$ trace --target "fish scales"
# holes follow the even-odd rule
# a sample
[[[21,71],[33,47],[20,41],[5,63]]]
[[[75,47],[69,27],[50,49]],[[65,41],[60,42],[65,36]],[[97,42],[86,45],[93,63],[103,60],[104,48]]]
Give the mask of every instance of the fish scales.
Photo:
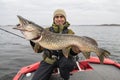
[[[59,34],[53,33],[36,24],[35,23],[24,18],[20,16],[18,16],[18,18],[20,23],[21,24],[14,28],[15,29],[20,30],[27,40],[30,40],[36,43],[39,43],[39,45],[47,49],[54,50],[63,50],[63,53],[66,57],[66,55],[68,56],[67,48],[72,46],[76,46],[82,53],[85,57],[85,58],[89,58],[90,57],[90,53],[92,52],[96,53],[96,54],[98,57],[101,63],[103,63],[104,59],[104,57],[108,57],[110,54],[111,53],[106,50],[101,48],[100,49],[96,41],[93,39],[89,37],[84,36],[80,36],[67,34]]]

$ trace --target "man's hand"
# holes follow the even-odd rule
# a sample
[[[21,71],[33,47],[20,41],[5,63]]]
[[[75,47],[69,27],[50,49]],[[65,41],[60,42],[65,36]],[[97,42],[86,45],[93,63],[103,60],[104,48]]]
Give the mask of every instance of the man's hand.
[[[81,52],[77,46],[72,46],[72,51],[74,51],[76,53],[80,53]]]

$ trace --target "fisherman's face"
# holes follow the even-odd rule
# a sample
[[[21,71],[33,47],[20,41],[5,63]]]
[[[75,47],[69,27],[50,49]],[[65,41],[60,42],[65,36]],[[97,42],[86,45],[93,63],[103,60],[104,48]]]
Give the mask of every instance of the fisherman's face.
[[[62,15],[56,15],[54,18],[54,23],[57,25],[64,25],[64,24],[66,20],[64,16]]]

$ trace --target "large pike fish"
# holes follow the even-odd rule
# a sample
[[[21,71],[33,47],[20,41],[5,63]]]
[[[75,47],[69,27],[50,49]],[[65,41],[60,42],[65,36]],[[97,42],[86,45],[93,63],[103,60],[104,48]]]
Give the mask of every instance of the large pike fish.
[[[39,43],[41,47],[42,46],[44,48],[52,50],[63,50],[63,54],[66,56],[68,56],[68,51],[67,51],[68,49],[67,48],[71,46],[76,46],[83,54],[86,58],[89,58],[90,54],[90,52],[92,52],[96,53],[96,54],[99,58],[101,63],[103,63],[104,59],[104,57],[107,57],[111,54],[108,51],[98,47],[98,46],[97,42],[93,39],[89,37],[81,36],[66,34],[59,34],[53,33],[36,24],[35,23],[24,18],[20,16],[17,16],[19,20],[20,24],[21,25],[17,25],[17,27],[13,28],[19,30],[23,33],[23,34],[27,40],[30,40],[36,43]]]

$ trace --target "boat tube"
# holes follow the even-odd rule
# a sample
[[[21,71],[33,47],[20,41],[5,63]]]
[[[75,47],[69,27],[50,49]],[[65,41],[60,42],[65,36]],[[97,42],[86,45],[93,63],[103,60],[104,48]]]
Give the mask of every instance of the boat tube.
[[[72,69],[74,70],[70,72],[71,76],[70,75],[70,80],[97,80],[95,79],[100,80],[119,80],[120,78],[120,63],[118,63],[110,59],[106,58],[105,59],[103,64],[100,64],[100,62],[98,58],[96,57],[92,57],[89,59],[76,62],[77,65],[76,68]],[[14,80],[31,80],[35,72],[39,66],[40,64],[40,62],[36,62],[36,63],[26,66],[20,69],[13,79]],[[59,69],[55,69],[53,72],[52,76],[51,76],[50,80],[59,80],[60,78]]]

